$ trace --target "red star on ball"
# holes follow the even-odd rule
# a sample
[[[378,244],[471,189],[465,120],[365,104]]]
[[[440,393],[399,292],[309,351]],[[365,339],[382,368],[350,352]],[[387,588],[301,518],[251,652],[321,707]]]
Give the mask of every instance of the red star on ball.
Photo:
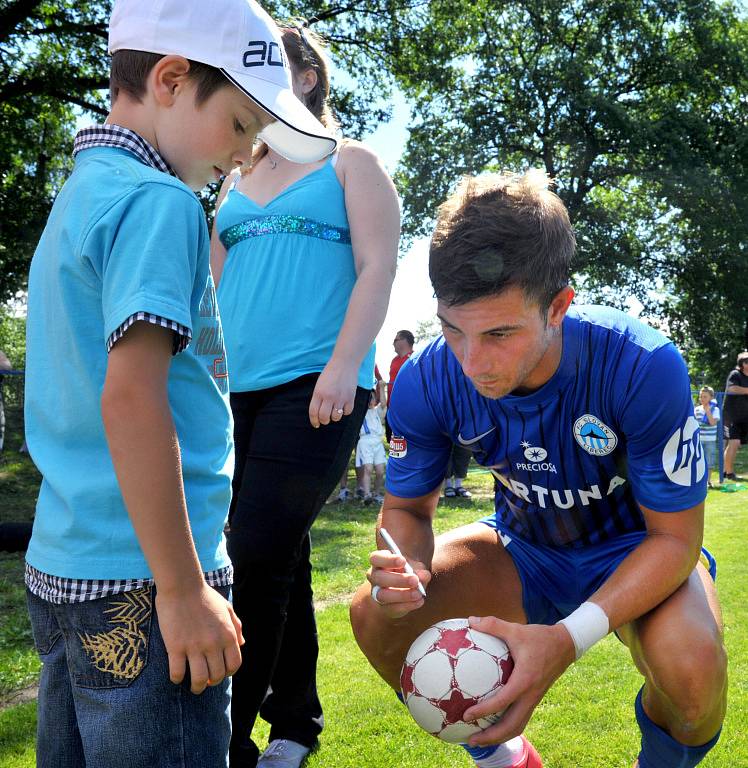
[[[448,629],[441,630],[440,637],[434,647],[443,650],[449,655],[453,657],[457,656],[460,650],[471,648],[474,644],[468,635],[467,630],[463,628],[454,630]]]
[[[444,724],[447,725],[463,721],[463,713],[471,706],[477,703],[478,699],[474,697],[465,698],[459,689],[453,689],[448,699],[443,699],[438,702],[437,706],[445,713]]]
[[[414,692],[415,688],[413,680],[414,666],[406,665],[402,671],[401,680],[401,686],[403,695],[407,696],[409,694]]]
[[[500,681],[502,685],[506,683],[513,669],[514,665],[513,659],[510,657],[506,658],[499,659],[499,665],[501,672],[501,679]]]

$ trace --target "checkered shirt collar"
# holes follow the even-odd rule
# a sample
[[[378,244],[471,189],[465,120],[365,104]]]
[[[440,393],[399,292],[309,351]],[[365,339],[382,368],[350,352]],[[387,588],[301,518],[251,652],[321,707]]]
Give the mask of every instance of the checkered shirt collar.
[[[116,147],[124,149],[132,153],[143,163],[165,173],[176,176],[174,171],[152,145],[132,130],[113,124],[99,124],[79,131],[74,139],[73,155],[76,156],[80,151],[95,147]]]

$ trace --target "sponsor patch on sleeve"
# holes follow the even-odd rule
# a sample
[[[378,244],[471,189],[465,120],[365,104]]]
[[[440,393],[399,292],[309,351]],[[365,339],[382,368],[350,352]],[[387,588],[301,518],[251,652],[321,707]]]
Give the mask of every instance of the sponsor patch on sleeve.
[[[392,458],[404,458],[407,454],[407,442],[404,437],[392,435],[389,445],[389,456]]]

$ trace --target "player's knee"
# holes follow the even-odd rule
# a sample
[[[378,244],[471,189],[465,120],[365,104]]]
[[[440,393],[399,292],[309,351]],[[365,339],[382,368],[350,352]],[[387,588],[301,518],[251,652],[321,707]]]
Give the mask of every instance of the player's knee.
[[[376,636],[376,623],[373,609],[376,607],[370,597],[370,586],[367,582],[360,587],[355,594],[350,607],[350,621],[354,636],[364,655],[371,661],[377,649],[377,645],[374,641]]]
[[[405,655],[401,643],[397,641],[393,628],[386,628],[383,624],[380,612],[371,599],[370,592],[370,585],[366,583],[360,587],[353,599],[350,609],[350,620],[354,636],[359,647],[374,668],[388,680],[400,669]]]
[[[727,661],[726,652],[720,635],[716,632],[703,631],[690,637],[687,648],[671,649],[668,662],[653,672],[655,687],[663,693],[669,701],[680,722],[684,732],[696,730],[707,721],[713,720],[717,711],[724,707],[724,693],[726,682]],[[664,658],[668,658],[668,648],[660,648]]]

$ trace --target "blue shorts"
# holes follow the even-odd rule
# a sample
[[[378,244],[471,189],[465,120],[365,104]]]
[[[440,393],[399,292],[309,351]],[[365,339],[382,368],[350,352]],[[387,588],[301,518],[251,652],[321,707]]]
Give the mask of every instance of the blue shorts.
[[[569,548],[550,547],[528,541],[502,529],[497,522],[495,516],[491,515],[479,521],[498,531],[507,553],[512,557],[521,581],[523,596],[523,607],[529,623],[552,624],[567,616],[601,587],[628,554],[642,541],[646,534],[643,530],[626,534],[600,544],[581,548]],[[702,549],[702,561],[714,580],[716,576],[716,563],[709,552]]]

